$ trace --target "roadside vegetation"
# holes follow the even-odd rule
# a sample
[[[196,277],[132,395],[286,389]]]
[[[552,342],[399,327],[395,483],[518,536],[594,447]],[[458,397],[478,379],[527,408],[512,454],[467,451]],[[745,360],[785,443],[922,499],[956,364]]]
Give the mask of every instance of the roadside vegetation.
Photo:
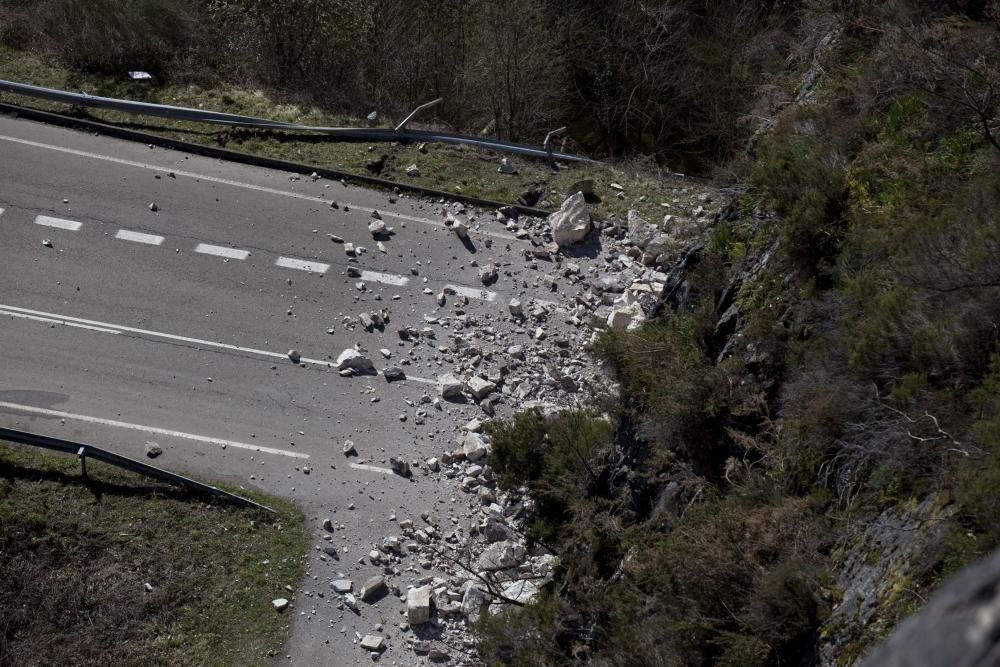
[[[80,478],[79,464],[73,459],[0,443],[0,665],[102,664],[107,665],[169,664],[174,665],[271,665],[285,638],[291,616],[274,611],[272,599],[294,597],[285,587],[297,587],[302,575],[306,540],[301,512],[289,503],[273,498],[247,494],[278,510],[278,515],[204,500],[92,460],[88,465],[89,482]]]

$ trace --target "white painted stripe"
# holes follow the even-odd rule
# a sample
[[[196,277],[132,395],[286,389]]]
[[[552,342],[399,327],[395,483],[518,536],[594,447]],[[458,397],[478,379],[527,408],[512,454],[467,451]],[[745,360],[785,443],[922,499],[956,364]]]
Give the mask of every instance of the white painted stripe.
[[[454,290],[456,294],[471,298],[494,302],[497,298],[497,293],[489,290],[472,288],[468,287],[453,285],[448,284],[444,287]]]
[[[76,323],[63,320],[45,317],[41,317],[19,313],[12,312],[0,309],[0,315],[13,317],[54,324],[58,324],[72,327],[117,335],[122,333],[116,330]]]
[[[365,464],[356,463],[351,463],[349,464],[351,468],[381,473],[388,475],[395,475],[391,469],[382,467]]]
[[[201,243],[199,243],[193,252],[204,254],[217,256],[230,259],[244,260],[249,256],[249,252],[244,250]]]
[[[37,215],[34,222],[39,225],[61,229],[72,231],[78,231],[82,226],[81,222],[42,215]]]
[[[14,410],[55,417],[138,431],[156,435],[196,441],[211,444],[221,445],[258,452],[304,459],[311,458],[308,454],[244,443],[237,441],[208,437],[179,431],[84,415],[0,401],[0,409]]]
[[[323,263],[281,256],[275,263],[276,266],[318,273],[325,273],[329,270],[330,266]]]
[[[406,286],[409,282],[409,278],[399,275],[363,270],[361,270],[361,280],[365,281],[382,283],[395,286]]]
[[[121,229],[115,235],[116,239],[124,240],[151,245],[158,246],[164,241],[164,237],[156,235]]]
[[[217,177],[109,156],[2,135],[0,135],[0,140],[73,155],[164,173],[173,172],[176,176],[193,178],[205,181],[318,203],[329,207],[329,199]],[[379,209],[381,216],[443,228],[447,228],[443,222]],[[473,233],[512,241],[523,242],[512,234],[480,229]],[[341,205],[347,205],[353,210],[371,214],[375,209],[358,205],[350,202],[338,199]]]
[[[287,359],[286,354],[227,344],[131,327],[67,316],[0,304],[0,309],[65,320],[67,324],[72,322],[116,329],[120,333],[126,332],[146,336],[190,343],[208,348],[215,348],[240,352],[272,358]],[[313,364],[332,366],[332,361],[302,357],[301,361]]]

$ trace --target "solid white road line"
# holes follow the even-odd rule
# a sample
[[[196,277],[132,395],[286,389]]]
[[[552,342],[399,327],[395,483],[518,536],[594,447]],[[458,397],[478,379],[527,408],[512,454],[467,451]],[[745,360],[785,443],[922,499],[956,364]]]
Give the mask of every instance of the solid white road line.
[[[248,251],[227,247],[212,245],[203,243],[199,243],[194,250],[194,252],[204,254],[217,256],[229,259],[245,260],[249,255]]]
[[[493,302],[497,299],[497,293],[489,290],[473,288],[449,284],[444,287],[449,288],[457,294],[471,298]]]
[[[42,143],[8,136],[0,134],[0,140],[43,149],[144,169],[165,173],[171,172],[178,176],[193,178],[203,181],[243,188],[271,194],[315,202],[329,207],[329,199],[227,179],[166,167]],[[380,210],[382,216],[446,229],[444,222],[420,217]],[[514,235],[481,229],[474,233],[514,241],[519,241]],[[365,213],[373,213],[375,209],[338,199],[342,205],[347,204],[351,209]]]
[[[237,448],[258,452],[304,459],[311,458],[308,454],[250,444],[237,441],[208,437],[179,431],[84,415],[7,402],[0,402],[0,409],[14,410],[60,418],[86,422],[106,426],[134,430],[156,435],[196,441],[205,443]]]
[[[276,266],[311,272],[324,274],[329,270],[330,266],[321,262],[309,261],[281,256],[275,263]]]
[[[42,215],[38,215],[34,220],[35,224],[50,227],[72,231],[78,231],[82,226],[81,222]]]
[[[403,276],[366,270],[361,270],[361,281],[377,282],[395,286],[405,286],[409,283],[409,279]]]
[[[351,462],[349,465],[350,467],[355,469],[364,470],[381,473],[388,475],[395,475],[391,469],[382,467],[365,464],[355,463]]]
[[[7,316],[54,324],[58,324],[82,329],[91,330],[103,333],[113,334],[117,335],[122,332],[116,330],[76,323],[54,318],[42,317],[7,311],[0,308],[0,316]]]
[[[288,359],[287,354],[239,346],[132,327],[56,314],[13,306],[0,304],[0,315],[18,316],[61,324],[113,334],[132,333],[137,335],[189,343],[207,348],[214,348],[245,353],[276,359]],[[333,361],[302,357],[301,362],[333,368]],[[428,384],[436,384],[436,380],[407,375],[407,380]]]
[[[117,239],[158,246],[164,241],[164,237],[156,235],[121,229],[116,233],[115,238]]]

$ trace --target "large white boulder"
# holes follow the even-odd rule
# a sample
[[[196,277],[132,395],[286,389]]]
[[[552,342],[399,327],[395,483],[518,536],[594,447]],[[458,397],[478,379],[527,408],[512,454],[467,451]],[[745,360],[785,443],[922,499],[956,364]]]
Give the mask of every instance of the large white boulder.
[[[338,357],[336,364],[338,370],[344,370],[349,369],[359,371],[366,371],[373,370],[374,366],[372,360],[362,353],[353,348],[347,348]]]
[[[590,214],[582,192],[577,192],[565,200],[560,209],[549,217],[549,221],[554,242],[560,246],[572,245],[583,240],[590,230],[591,224]]]

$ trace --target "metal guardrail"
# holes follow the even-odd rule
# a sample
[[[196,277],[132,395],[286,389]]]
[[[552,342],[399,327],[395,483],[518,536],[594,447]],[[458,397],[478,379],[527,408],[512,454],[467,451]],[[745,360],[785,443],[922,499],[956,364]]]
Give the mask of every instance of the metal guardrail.
[[[92,445],[28,432],[0,427],[0,439],[22,444],[76,455],[81,461],[82,476],[86,479],[86,458],[92,458],[175,486],[179,486],[202,493],[223,498],[270,512],[275,513],[274,509],[243,497],[139,461],[106,450]]]
[[[373,141],[396,141],[401,140],[437,142],[468,145],[501,152],[533,157],[562,160],[568,162],[595,162],[587,157],[559,152],[552,153],[547,146],[539,147],[522,144],[489,140],[478,137],[454,133],[405,129],[405,125],[416,112],[439,102],[439,100],[417,107],[396,129],[364,128],[346,128],[313,126],[185,107],[132,101],[70,92],[4,80],[0,80],[0,91],[78,106],[103,108],[128,113],[187,121],[220,124],[228,126],[306,132],[315,132],[350,140]]]

